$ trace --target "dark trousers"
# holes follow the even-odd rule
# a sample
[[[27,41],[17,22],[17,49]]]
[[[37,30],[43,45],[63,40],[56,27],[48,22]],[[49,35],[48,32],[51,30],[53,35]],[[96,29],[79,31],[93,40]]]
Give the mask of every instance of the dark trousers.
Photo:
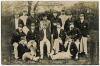
[[[25,44],[24,46],[21,44],[20,43],[17,49],[18,49],[18,55],[19,59],[22,59],[22,57],[25,52],[29,52],[30,51]]]

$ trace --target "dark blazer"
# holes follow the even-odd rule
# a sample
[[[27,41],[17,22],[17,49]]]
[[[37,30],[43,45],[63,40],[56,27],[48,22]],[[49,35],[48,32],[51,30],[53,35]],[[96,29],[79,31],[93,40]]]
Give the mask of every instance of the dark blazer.
[[[39,19],[35,17],[29,16],[27,20],[27,25],[30,30],[31,23],[35,23],[36,30],[37,28],[39,31]]]
[[[49,41],[51,40],[51,33],[47,28],[46,30],[46,36]],[[39,31],[40,35],[40,41],[43,40],[44,36],[44,31],[42,30]]]
[[[46,35],[48,40],[50,41],[51,39],[51,24],[49,23],[46,29]],[[43,29],[41,30],[39,30],[40,41],[43,40],[44,36],[44,32]]]
[[[39,31],[38,31],[35,29],[33,33],[30,29],[30,32],[29,30],[26,37],[27,41],[32,40],[38,41],[39,39]]]
[[[78,25],[79,30],[80,28],[81,34],[82,36],[87,37],[87,36],[89,33],[89,29],[87,21],[85,20],[82,24],[79,20]]]
[[[72,39],[77,40],[75,39],[80,39],[81,35],[81,33],[79,29],[78,28],[74,28],[66,33],[68,34],[66,35],[71,36]]]
[[[18,48],[18,55],[19,59],[22,59],[23,54],[26,52],[30,52],[30,51],[25,44],[24,46],[21,44],[19,44],[17,50]]]
[[[26,25],[29,29],[30,28],[31,22],[29,20],[29,16],[26,21]],[[19,24],[22,24],[23,28],[25,26],[23,20],[21,19],[19,19]]]
[[[53,33],[53,31],[54,31],[58,28],[53,24],[55,23],[59,23],[61,27],[62,25],[62,23],[60,18],[58,17],[52,17],[51,22],[51,33]]]
[[[29,30],[26,37],[27,41],[34,40],[36,40],[36,36],[34,31],[33,33],[30,29],[30,32]]]
[[[73,42],[72,41],[70,48],[70,53],[72,54],[72,58],[75,58],[78,51],[78,49],[75,43]]]
[[[71,55],[72,53],[72,58],[75,58],[78,51],[78,49],[75,43],[73,41],[70,45],[70,50],[69,48]],[[68,50],[68,48],[69,44],[68,43],[66,48],[65,46],[65,52],[69,51]]]
[[[67,19],[64,26],[64,29],[66,33],[69,31],[69,27],[71,22],[72,22],[72,19]]]
[[[59,36],[61,39],[65,39],[66,37],[65,33],[63,29],[61,29],[60,32]],[[58,37],[58,33],[57,28],[53,33],[53,39],[57,39]]]
[[[12,34],[11,43],[12,44],[15,42],[19,42],[20,41],[22,36],[25,36],[25,33],[23,32],[19,32],[19,30],[17,28],[16,31]]]

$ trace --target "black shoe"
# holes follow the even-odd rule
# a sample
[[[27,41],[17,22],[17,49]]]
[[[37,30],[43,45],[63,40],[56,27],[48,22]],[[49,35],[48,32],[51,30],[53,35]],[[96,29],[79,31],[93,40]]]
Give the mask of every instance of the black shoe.
[[[90,56],[87,54],[85,54],[85,57],[88,58]]]
[[[78,53],[78,57],[81,57],[81,53]]]
[[[47,57],[50,59],[48,60],[52,60],[51,56]]]
[[[82,55],[85,55],[85,52],[82,52]]]
[[[78,52],[79,57],[84,57],[85,53],[83,52],[79,53]]]

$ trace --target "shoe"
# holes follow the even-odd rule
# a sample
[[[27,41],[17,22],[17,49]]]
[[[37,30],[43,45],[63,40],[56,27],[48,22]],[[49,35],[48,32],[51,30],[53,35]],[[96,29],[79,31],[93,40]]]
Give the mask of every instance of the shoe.
[[[79,59],[78,55],[76,55],[75,60],[78,60]]]
[[[40,59],[43,59],[43,56],[41,56]]]
[[[16,61],[19,57],[15,57]]]
[[[48,60],[52,60],[51,56],[47,57],[50,59]]]
[[[81,53],[78,53],[78,57],[81,57]]]
[[[47,54],[47,57],[51,56],[49,55],[51,54]]]
[[[87,54],[85,54],[85,57],[88,58],[90,56]]]
[[[39,59],[41,58],[38,57],[34,58],[35,63],[36,62],[40,60]]]
[[[83,52],[79,53],[78,52],[79,57],[84,57],[85,53]]]

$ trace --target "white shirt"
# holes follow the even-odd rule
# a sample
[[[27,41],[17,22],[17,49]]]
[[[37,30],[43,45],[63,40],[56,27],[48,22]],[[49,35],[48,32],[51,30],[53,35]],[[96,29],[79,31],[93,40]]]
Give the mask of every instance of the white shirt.
[[[72,22],[69,28],[70,28],[71,31],[73,26],[74,29],[74,24]]]
[[[81,23],[83,23],[84,19],[81,19]]]
[[[15,18],[15,29],[19,28],[18,27],[18,20],[20,20]]]
[[[58,36],[59,38],[60,31],[59,27],[58,29],[57,27]]]
[[[62,27],[60,28],[64,29],[65,22],[68,18],[68,16],[66,15],[60,15],[59,18],[61,18],[62,23]]]
[[[26,23],[28,16],[21,16],[20,19],[23,20],[24,24],[25,26],[26,24]]]
[[[31,30],[33,34],[34,31],[35,30]]]
[[[42,30],[44,31],[44,36],[43,40],[46,40],[47,39],[46,34],[46,29]]]

